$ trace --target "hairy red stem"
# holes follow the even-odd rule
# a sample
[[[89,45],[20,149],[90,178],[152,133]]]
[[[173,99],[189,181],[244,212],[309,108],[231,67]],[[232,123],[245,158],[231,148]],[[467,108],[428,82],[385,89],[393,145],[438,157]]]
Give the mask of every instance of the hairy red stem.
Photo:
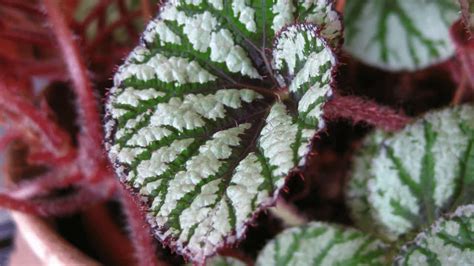
[[[95,250],[102,262],[106,265],[124,266],[131,265],[135,262],[133,255],[133,249],[132,244],[116,221],[116,217],[108,210],[105,204],[98,204],[84,211],[83,220],[87,234],[91,247]]]
[[[17,41],[21,43],[29,43],[37,45],[46,46],[51,46],[52,44],[48,36],[44,36],[40,34],[33,32],[26,31],[24,30],[13,29],[11,30],[7,30],[0,32],[0,38],[7,39],[13,41]]]
[[[466,0],[459,0],[460,5],[461,9],[461,17],[463,21],[465,28],[469,35],[471,35],[472,34],[473,26],[470,21],[472,15],[470,9],[471,9],[472,1]]]
[[[450,30],[450,34],[456,49],[457,57],[461,64],[461,70],[467,78],[468,83],[470,88],[473,89],[474,87],[474,41],[467,32],[463,28],[460,21],[459,21],[453,25]],[[457,67],[457,65],[454,66]]]
[[[50,192],[54,189],[62,189],[77,183],[82,180],[83,177],[77,173],[72,173],[68,175],[61,175],[56,171],[37,177],[31,181],[25,181],[18,184],[13,188],[9,189],[8,195],[12,196],[18,199],[25,199],[42,196]]]
[[[141,6],[142,15],[145,21],[145,23],[152,18],[152,14],[151,7],[149,0],[140,0]]]
[[[336,0],[336,10],[342,13],[343,13],[345,5],[346,5],[346,0]]]
[[[20,132],[11,129],[7,129],[6,133],[0,136],[0,151],[4,149],[6,147],[12,142],[20,138],[21,136]]]
[[[0,109],[3,109],[17,116],[25,127],[33,129],[39,136],[46,148],[58,158],[65,156],[70,152],[70,140],[68,135],[58,126],[53,121],[49,119],[45,113],[40,112],[29,102],[24,98],[12,92],[8,85],[2,82],[0,84]]]
[[[155,254],[156,250],[150,227],[147,222],[144,214],[145,212],[141,207],[139,199],[134,196],[123,187],[122,188],[122,202],[124,211],[127,217],[130,231],[130,237],[133,244],[138,265],[148,265],[150,266],[165,265],[159,262]]]
[[[27,199],[29,200],[19,199],[6,193],[0,194],[0,208],[5,208],[45,217],[52,216],[62,216],[71,214],[84,209],[96,203],[110,198],[116,190],[117,186],[113,181],[109,179],[100,184],[96,184],[95,188],[93,184],[86,184],[83,186],[79,187],[77,191],[69,195],[56,198],[47,198],[35,200]]]
[[[8,7],[13,8],[30,13],[31,14],[39,16],[43,16],[44,14],[35,6],[32,3],[15,0],[0,0],[0,5],[2,5],[2,7]]]
[[[4,194],[0,194],[0,208],[4,208],[18,211],[36,215],[40,215],[37,209],[31,202],[23,200],[20,200]]]
[[[54,199],[48,199],[43,201],[35,202],[37,208],[41,216],[59,216],[68,215],[87,208],[93,204],[107,199],[111,197],[111,192],[93,191],[85,187],[87,186],[83,186],[76,192],[71,195]]]
[[[380,105],[372,101],[363,99],[355,96],[343,96],[337,95],[324,105],[325,117],[328,120],[332,120],[340,118],[346,118],[352,120],[354,123],[363,122],[370,124],[388,131],[395,131],[404,127],[411,119],[404,115],[399,113],[388,107]]]
[[[43,0],[53,32],[54,32],[58,42],[68,69],[69,74],[74,86],[74,90],[77,96],[77,106],[81,127],[81,131],[78,138],[80,149],[80,157],[84,160],[80,160],[86,165],[82,165],[83,169],[90,175],[99,170],[96,168],[103,159],[101,144],[103,138],[99,113],[98,104],[90,82],[84,60],[81,55],[77,44],[70,29],[68,27],[64,16],[59,9],[56,1],[52,0]]]

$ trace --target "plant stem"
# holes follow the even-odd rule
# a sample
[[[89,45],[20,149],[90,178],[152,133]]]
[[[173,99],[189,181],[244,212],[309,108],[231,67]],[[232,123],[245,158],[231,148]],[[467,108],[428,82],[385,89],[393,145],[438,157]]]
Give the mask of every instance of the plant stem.
[[[135,261],[133,254],[133,248],[132,244],[122,229],[115,220],[117,218],[109,210],[105,204],[97,204],[84,211],[83,216],[83,221],[85,225],[85,229],[91,246],[96,252],[104,265],[115,265],[119,266],[132,265]]]
[[[0,194],[0,206],[15,210],[24,210],[29,213],[44,217],[69,215],[85,209],[98,202],[106,200],[113,196],[118,187],[114,179],[107,179],[95,184],[91,184],[89,183],[79,187],[76,191],[69,195],[52,198],[44,198],[37,200],[27,200],[29,201],[14,198],[7,194]]]
[[[35,6],[30,3],[21,1],[13,0],[0,0],[0,4],[2,5],[2,8],[10,7],[21,11],[27,12],[33,15],[40,16],[44,16],[44,14]]]
[[[45,113],[39,112],[35,106],[20,95],[16,95],[12,90],[17,85],[13,83],[8,83],[4,80],[0,84],[0,109],[10,113],[16,117],[25,129],[31,129],[38,135],[44,146],[50,152],[54,155],[56,159],[66,156],[71,150],[70,140],[68,135],[48,117]]]
[[[36,215],[40,215],[37,208],[29,201],[21,200],[17,199],[5,194],[0,194],[0,207],[8,209]]]
[[[77,183],[81,181],[83,177],[76,172],[71,173],[68,175],[61,174],[57,171],[53,171],[41,176],[39,176],[34,179],[30,181],[24,181],[17,184],[12,188],[8,188],[8,195],[12,196],[18,199],[27,199],[35,197],[39,197],[45,195],[49,193],[55,189],[63,189]],[[64,167],[67,169],[68,165]]]
[[[53,45],[48,35],[44,35],[36,32],[31,32],[26,30],[22,30],[16,29],[14,30],[5,30],[1,32],[0,33],[0,38],[9,40],[21,43],[28,43],[41,46],[45,46],[49,47]]]
[[[462,102],[463,96],[466,91],[466,82],[467,80],[466,73],[463,72],[461,75],[461,79],[454,94],[451,104],[456,105],[460,104]]]
[[[57,1],[51,0],[42,0],[46,9],[52,29],[56,37],[70,76],[74,86],[74,90],[77,96],[77,106],[79,117],[79,122],[81,125],[81,131],[78,138],[80,150],[79,155],[83,160],[79,161],[84,164],[82,169],[87,172],[86,176],[92,175],[99,170],[96,168],[104,161],[101,147],[103,136],[97,102],[90,82],[85,64],[73,35],[67,24],[64,16],[58,8]]]
[[[472,39],[470,33],[467,33],[459,21],[451,27],[450,32],[451,38],[453,42],[456,49],[457,58],[461,64],[461,70],[467,78],[468,83],[470,88],[474,90],[474,39]]]
[[[343,13],[345,5],[346,5],[346,0],[336,0],[336,10],[342,13]]]
[[[381,128],[387,131],[395,131],[404,127],[411,119],[404,115],[399,113],[388,107],[380,105],[372,101],[355,96],[346,96],[334,95],[336,96],[324,105],[325,117],[328,120],[334,120],[340,118],[345,118],[349,119],[355,123],[362,122]]]
[[[141,6],[142,15],[146,24],[152,17],[152,15],[151,8],[149,0],[140,0]]]
[[[458,0],[461,8],[461,17],[462,19],[466,30],[471,37],[474,26],[471,21],[472,19],[472,11],[474,8],[474,2],[471,0]]]
[[[127,217],[130,231],[129,235],[133,244],[135,250],[135,254],[138,264],[136,265],[145,265],[152,266],[165,265],[159,262],[155,254],[155,247],[150,226],[148,224],[145,218],[144,212],[140,205],[139,199],[134,196],[122,186],[122,201],[123,209]]]

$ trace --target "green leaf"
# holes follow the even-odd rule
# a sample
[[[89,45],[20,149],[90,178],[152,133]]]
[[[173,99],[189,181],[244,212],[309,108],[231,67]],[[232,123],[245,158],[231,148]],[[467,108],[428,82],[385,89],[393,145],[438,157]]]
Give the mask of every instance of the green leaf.
[[[346,203],[349,207],[351,217],[359,228],[365,231],[372,231],[382,238],[386,237],[383,227],[375,223],[373,218],[368,196],[368,183],[371,178],[370,168],[372,164],[372,160],[379,150],[385,138],[389,137],[389,134],[377,129],[374,133],[368,135],[364,140],[362,144],[362,148],[358,150],[353,159],[352,165],[351,178],[347,184],[346,193]]]
[[[283,266],[290,265],[296,265],[300,266],[313,265],[386,265],[387,263],[385,256],[386,248],[383,242],[357,230],[319,222],[312,222],[303,226],[291,228],[284,231],[278,235],[266,245],[259,255],[256,262],[256,266],[271,265]]]
[[[461,204],[472,203],[474,199],[472,188],[474,184],[474,156],[473,152],[474,132],[474,107],[466,105],[429,113],[419,119],[411,125],[407,126],[404,130],[384,139],[376,153],[365,151],[360,154],[371,154],[367,157],[360,157],[355,160],[369,160],[364,164],[356,164],[348,195],[358,195],[366,205],[363,209],[365,216],[362,220],[367,221],[369,216],[383,227],[383,231],[388,237],[393,238],[431,224],[444,212],[454,208]],[[351,205],[355,208],[352,212],[359,212],[358,205]],[[361,187],[365,186],[366,196],[364,197]],[[370,144],[366,149],[374,150]]]
[[[202,262],[220,247],[233,243],[243,237],[247,225],[258,211],[273,204],[289,173],[304,164],[311,140],[317,131],[323,127],[322,106],[332,91],[332,75],[336,67],[335,55],[320,33],[337,49],[340,25],[339,17],[325,1],[304,2],[297,9],[290,1],[182,1],[164,2],[157,18],[148,25],[140,44],[119,69],[114,79],[115,87],[111,89],[107,105],[106,131],[109,155],[122,181],[141,195],[147,208],[148,220],[153,227],[158,238],[195,262]],[[307,23],[290,25],[296,18]],[[287,54],[292,56],[291,62],[286,59]],[[274,31],[280,31],[276,37]]]
[[[420,233],[413,241],[403,246],[400,253],[395,259],[394,265],[474,265],[474,205],[463,205],[447,218],[441,218],[429,228]]]
[[[347,2],[345,9],[345,48],[355,57],[368,64],[392,71],[421,69],[445,60],[454,54],[454,48],[449,35],[449,28],[459,16],[459,8],[456,0],[409,0],[353,0]]]

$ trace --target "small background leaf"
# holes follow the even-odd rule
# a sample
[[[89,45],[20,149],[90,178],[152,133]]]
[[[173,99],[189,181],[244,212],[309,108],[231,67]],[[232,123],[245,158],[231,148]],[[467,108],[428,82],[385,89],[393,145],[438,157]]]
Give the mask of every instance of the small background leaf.
[[[429,113],[400,132],[385,139],[368,164],[355,163],[354,176],[349,187],[349,195],[363,195],[360,191],[360,181],[367,186],[367,200],[360,196],[361,201],[368,204],[373,219],[383,226],[384,231],[388,236],[393,238],[432,223],[442,213],[463,204],[472,203],[473,197],[471,189],[473,181],[471,168],[474,164],[472,153],[472,149],[474,121],[474,109],[470,104]],[[367,156],[374,147],[369,145],[356,161],[371,159]],[[358,212],[358,205],[353,212]],[[364,214],[368,213],[364,208]],[[366,179],[361,177],[365,175]]]
[[[256,265],[297,265],[301,266],[306,265],[382,265],[386,264],[385,257],[385,248],[384,243],[368,235],[357,230],[318,222],[312,222],[303,226],[291,228],[284,231],[278,235],[264,247],[257,259]]]
[[[395,259],[395,265],[474,265],[474,205],[465,205],[460,207],[448,218],[441,218],[433,225],[418,235],[414,241],[402,247],[400,254]]]
[[[424,0],[352,0],[347,2],[345,9],[345,49],[360,60],[368,64],[392,71],[421,69],[449,58],[454,54],[454,49],[449,36],[449,28],[459,16],[459,7],[456,0],[438,0],[434,1]]]

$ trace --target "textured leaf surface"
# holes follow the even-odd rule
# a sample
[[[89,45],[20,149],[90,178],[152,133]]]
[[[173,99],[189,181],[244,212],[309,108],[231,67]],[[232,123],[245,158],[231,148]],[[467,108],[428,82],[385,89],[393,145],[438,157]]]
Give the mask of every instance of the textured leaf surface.
[[[354,177],[349,194],[358,195],[364,195],[357,183],[362,179],[367,186],[367,198],[364,202],[368,203],[370,211],[377,223],[381,224],[389,236],[393,237],[432,223],[442,212],[459,205],[472,202],[474,197],[473,189],[474,185],[474,110],[472,106],[467,105],[429,113],[416,122],[398,133],[385,139],[368,164],[355,164]],[[359,177],[365,175],[366,179]],[[356,160],[364,160],[363,157]]]
[[[346,202],[350,210],[352,219],[353,219],[357,226],[366,231],[371,231],[376,233],[382,237],[386,237],[384,233],[380,233],[378,232],[384,229],[374,223],[368,197],[368,183],[371,178],[370,169],[373,162],[372,161],[374,157],[380,149],[384,139],[390,135],[380,130],[378,130],[367,136],[364,141],[361,148],[354,157],[352,164],[352,176],[348,183],[346,191]]]
[[[422,266],[427,265],[474,265],[474,205],[465,205],[460,207],[447,219],[439,219],[433,226],[419,234],[413,242],[402,247],[401,252],[395,260],[395,265],[418,265]]]
[[[300,266],[309,265],[385,265],[385,248],[382,242],[373,238],[368,235],[357,230],[318,222],[312,222],[303,226],[288,229],[279,234],[276,238],[268,243],[260,253],[256,263],[257,266],[272,265],[296,265]]]
[[[107,132],[109,155],[123,181],[141,195],[148,208],[148,220],[155,229],[157,237],[194,261],[201,262],[219,247],[233,242],[242,237],[249,221],[257,211],[273,203],[287,176],[296,166],[303,164],[312,138],[322,125],[322,106],[331,92],[332,73],[335,67],[335,55],[319,34],[320,30],[334,45],[338,44],[340,22],[337,15],[325,1],[305,1],[296,7],[291,1],[169,1],[163,4],[158,17],[149,24],[143,36],[143,43],[135,49],[116,75],[107,106],[108,117]],[[283,27],[296,19],[309,23]]]
[[[459,8],[456,1],[450,0],[438,0],[434,1],[426,0],[352,0],[347,2],[345,10],[345,47],[350,53],[364,62],[388,70],[413,70],[423,68],[446,59],[454,54],[454,49],[449,36],[449,27],[459,16]]]

